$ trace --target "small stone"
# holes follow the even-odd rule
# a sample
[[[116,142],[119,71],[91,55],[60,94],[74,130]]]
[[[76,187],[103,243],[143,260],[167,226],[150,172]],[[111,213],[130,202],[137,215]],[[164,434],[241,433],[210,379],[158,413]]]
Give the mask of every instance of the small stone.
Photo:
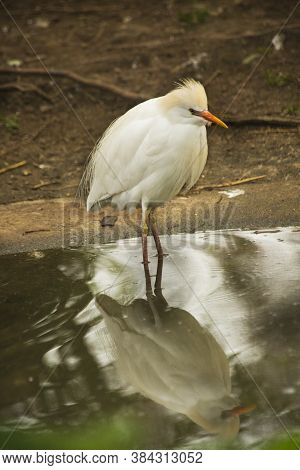
[[[43,170],[45,169],[49,169],[52,167],[50,165],[46,164],[39,164],[38,167]]]
[[[117,217],[115,216],[105,216],[101,219],[100,223],[102,227],[113,227],[115,224],[117,220]]]
[[[50,23],[49,20],[48,20],[44,18],[37,18],[35,22],[35,26],[39,28],[45,29],[48,28]]]
[[[39,108],[42,113],[49,111],[52,107],[49,105],[43,104],[45,105],[41,105]]]

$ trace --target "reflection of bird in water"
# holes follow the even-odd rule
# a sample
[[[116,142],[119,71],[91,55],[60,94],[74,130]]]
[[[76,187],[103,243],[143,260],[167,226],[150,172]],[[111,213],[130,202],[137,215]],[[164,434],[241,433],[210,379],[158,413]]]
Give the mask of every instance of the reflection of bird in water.
[[[237,434],[239,427],[239,415],[250,409],[240,407],[231,395],[231,384],[228,359],[218,343],[208,330],[200,325],[191,314],[181,309],[169,306],[162,294],[161,286],[163,259],[159,257],[154,293],[153,295],[150,277],[145,269],[147,299],[136,299],[126,306],[122,305],[107,295],[97,294],[96,303],[105,319],[109,333],[114,341],[117,355],[116,362],[120,375],[138,391],[145,396],[170,409],[182,413],[211,433],[218,433],[225,437],[231,437]]]

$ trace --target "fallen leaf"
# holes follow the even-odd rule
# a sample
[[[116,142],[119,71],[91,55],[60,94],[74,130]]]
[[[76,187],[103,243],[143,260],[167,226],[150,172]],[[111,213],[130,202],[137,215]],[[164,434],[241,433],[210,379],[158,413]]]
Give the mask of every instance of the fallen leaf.
[[[246,57],[245,58],[242,62],[244,65],[247,65],[251,63],[256,59],[261,56],[260,55],[259,53],[253,53],[251,54]]]
[[[11,66],[12,67],[20,67],[22,65],[23,61],[19,59],[10,59],[8,60],[7,61],[7,65]]]
[[[279,33],[274,36],[272,40],[272,43],[276,51],[283,49],[283,45],[285,37],[283,33]]]

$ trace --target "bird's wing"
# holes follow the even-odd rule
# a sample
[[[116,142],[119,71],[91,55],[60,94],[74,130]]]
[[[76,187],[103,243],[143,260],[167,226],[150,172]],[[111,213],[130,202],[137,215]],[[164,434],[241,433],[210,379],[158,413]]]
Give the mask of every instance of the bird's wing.
[[[132,188],[142,180],[145,171],[149,165],[149,157],[157,152],[167,138],[166,134],[161,129],[168,126],[165,119],[161,119],[161,128],[153,139],[154,127],[158,129],[157,122],[157,117],[158,113],[156,100],[154,99],[143,103],[130,110],[111,125],[97,145],[94,151],[86,170],[83,185],[89,186],[88,206],[90,207],[98,201],[108,198]],[[140,158],[138,151],[145,142],[145,138],[152,144],[147,146],[147,154]]]

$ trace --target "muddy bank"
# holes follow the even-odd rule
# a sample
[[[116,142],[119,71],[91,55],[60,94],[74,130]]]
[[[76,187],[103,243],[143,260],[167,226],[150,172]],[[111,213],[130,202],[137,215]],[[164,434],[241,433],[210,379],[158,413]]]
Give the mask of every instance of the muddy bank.
[[[0,11],[0,175],[1,253],[109,240],[136,235],[135,224],[120,216],[115,228],[101,227],[98,215],[87,216],[71,204],[86,162],[95,142],[111,121],[136,104],[134,99],[119,93],[114,87],[143,96],[158,96],[170,90],[174,82],[188,76],[205,82],[211,111],[226,121],[226,117],[233,118],[229,130],[210,128],[208,133],[209,157],[205,170],[191,196],[173,201],[158,212],[160,233],[232,228],[256,228],[293,225],[299,224],[298,208],[300,199],[298,142],[299,138],[299,107],[296,99],[298,86],[295,65],[298,61],[299,23],[294,13],[281,31],[281,47],[277,50],[271,41],[295,6],[294,1],[248,1],[228,2],[220,0],[201,4],[201,9],[195,2],[155,1],[150,4],[136,0],[120,2],[100,2],[75,0],[68,6],[57,0],[49,6],[47,2],[28,1],[7,1],[6,5],[39,57],[34,54],[5,11]],[[200,191],[198,186],[264,175],[264,179],[253,184],[237,186],[246,193],[231,200],[217,191]],[[74,80],[74,75],[109,84],[110,90]],[[41,68],[39,59],[51,70],[68,72],[49,75],[29,72]],[[10,171],[1,172],[6,168],[24,161],[24,165]]]

